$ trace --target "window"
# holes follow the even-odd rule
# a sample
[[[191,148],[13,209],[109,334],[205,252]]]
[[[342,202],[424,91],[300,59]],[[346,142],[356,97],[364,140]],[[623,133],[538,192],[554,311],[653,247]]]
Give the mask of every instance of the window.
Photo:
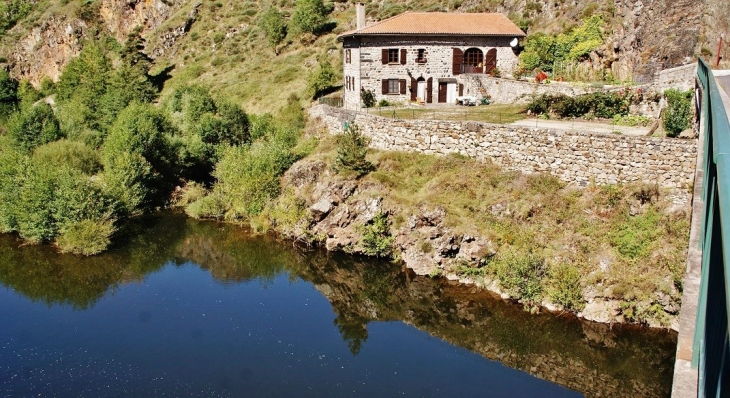
[[[351,62],[351,51],[350,49],[346,49],[345,56],[345,62],[348,64],[352,63]]]
[[[399,94],[400,92],[400,84],[398,79],[388,79],[388,94]]]
[[[482,66],[483,60],[483,52],[479,49],[475,48],[471,48],[466,50],[464,54],[464,64],[470,66],[474,67],[478,67]]]
[[[399,61],[399,50],[397,49],[388,49],[388,63],[398,63]]]
[[[426,63],[425,50],[426,49],[418,49],[417,51],[417,55],[416,62],[422,64],[422,63]]]

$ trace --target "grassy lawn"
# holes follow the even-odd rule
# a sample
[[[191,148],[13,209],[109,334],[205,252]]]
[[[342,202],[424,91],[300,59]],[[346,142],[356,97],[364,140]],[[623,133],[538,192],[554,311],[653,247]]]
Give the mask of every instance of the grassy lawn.
[[[511,123],[518,120],[525,119],[526,115],[522,106],[510,104],[495,104],[486,106],[452,106],[441,108],[371,108],[364,111],[379,116],[406,119],[447,120],[455,120],[476,121],[503,124]]]

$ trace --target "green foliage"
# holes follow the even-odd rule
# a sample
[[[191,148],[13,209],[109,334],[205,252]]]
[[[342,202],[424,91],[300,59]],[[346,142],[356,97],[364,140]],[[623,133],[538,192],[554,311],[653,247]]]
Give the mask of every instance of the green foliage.
[[[363,252],[367,255],[383,258],[392,256],[393,252],[392,245],[394,238],[390,232],[387,214],[380,212],[371,220],[371,222],[363,226]]]
[[[353,122],[348,124],[345,130],[341,135],[337,136],[337,155],[335,161],[334,168],[337,172],[348,171],[353,172],[358,176],[365,174],[373,169],[373,164],[366,160],[370,140],[360,132],[359,127]]]
[[[62,139],[37,147],[33,152],[32,158],[38,162],[48,164],[54,164],[60,167],[67,167],[71,169],[80,171],[85,174],[91,176],[101,171],[102,167],[100,156],[98,152],[79,142]]]
[[[361,98],[363,102],[363,104],[366,108],[370,108],[374,106],[375,104],[375,98],[374,93],[370,90],[362,90],[361,93]]]
[[[214,172],[217,182],[215,188],[230,204],[228,218],[237,219],[258,214],[263,210],[268,201],[278,196],[281,190],[279,177],[295,160],[290,152],[290,148],[285,141],[274,138],[268,141],[257,141],[249,147],[231,147],[226,149]]]
[[[133,101],[148,103],[156,98],[156,91],[146,74],[148,65],[137,49],[137,40],[132,36],[133,42],[123,49],[115,42],[100,40],[90,42],[85,45],[79,56],[71,60],[64,70],[56,87],[62,125],[72,138],[81,138],[85,131],[90,130],[98,133],[92,143],[98,145],[103,141],[103,137],[116,119],[117,115]],[[116,55],[118,50],[122,50],[121,62],[112,62],[111,57]]]
[[[113,220],[97,220],[85,219],[72,224],[58,236],[56,243],[62,253],[70,253],[88,256],[98,254],[105,250],[111,244],[111,237],[116,230]]]
[[[4,69],[0,67],[0,103],[5,104],[13,104],[17,101],[18,81],[10,76],[8,72]]]
[[[317,70],[309,76],[307,88],[309,95],[314,99],[315,99],[322,95],[327,90],[331,88],[335,75],[334,69],[326,56],[320,58]]]
[[[26,0],[7,0],[0,3],[0,35],[4,34],[4,32],[12,28],[16,23],[24,18],[32,9],[35,3],[34,1]]]
[[[638,115],[614,115],[613,119],[613,123],[617,125],[630,126],[647,126],[651,120],[647,117]]]
[[[585,302],[580,281],[581,276],[580,272],[575,266],[567,264],[561,264],[551,269],[549,273],[549,282],[548,295],[551,301],[567,310],[576,312],[580,311],[584,308]]]
[[[274,50],[275,54],[278,54],[277,46],[283,41],[287,33],[287,26],[282,13],[274,6],[272,4],[264,13],[261,18],[259,25],[263,30],[269,43]]]
[[[528,72],[539,68],[545,71],[552,71],[555,62],[562,62],[579,61],[588,56],[590,52],[601,46],[603,42],[603,34],[601,30],[604,20],[599,16],[593,16],[584,20],[580,26],[562,33],[556,36],[551,36],[541,32],[528,36],[525,41],[524,50],[519,56],[521,72]]]
[[[325,6],[322,0],[297,0],[291,18],[291,22],[293,33],[297,34],[308,33],[317,34],[322,33],[327,25],[327,16],[332,10]]]
[[[683,131],[689,128],[691,124],[691,113],[692,89],[685,92],[674,89],[668,89],[664,94],[667,100],[667,106],[662,115],[664,129],[669,137],[677,137]]]
[[[26,151],[30,151],[36,147],[59,139],[63,137],[59,122],[54,113],[52,108],[46,103],[41,103],[36,106],[32,106],[21,111],[13,115],[8,122],[8,134],[13,140],[18,147]]]
[[[652,247],[656,242],[656,239],[660,236],[660,232],[657,228],[661,215],[652,207],[651,207],[643,214],[634,216],[626,215],[623,221],[614,229],[610,231],[608,236],[610,243],[618,252],[622,256],[628,260],[633,261],[645,258],[649,255]]]
[[[596,117],[601,118],[608,118],[620,117],[628,115],[630,105],[635,99],[635,93],[630,90],[626,90],[618,92],[599,92],[570,97],[563,94],[544,94],[533,97],[531,101],[526,105],[526,109],[532,113],[538,115],[545,115],[553,113],[562,118],[572,118],[581,117],[592,118]]]
[[[149,163],[139,154],[125,151],[108,156],[104,163],[105,169],[102,178],[105,193],[116,201],[114,213],[120,216],[136,215],[142,212],[149,204],[150,191],[155,179]]]
[[[497,259],[489,264],[495,271],[501,285],[508,293],[522,302],[526,309],[535,310],[540,307],[543,291],[543,284],[542,280],[546,273],[546,267],[544,259],[533,252],[523,253],[519,253],[512,251],[498,255]]]

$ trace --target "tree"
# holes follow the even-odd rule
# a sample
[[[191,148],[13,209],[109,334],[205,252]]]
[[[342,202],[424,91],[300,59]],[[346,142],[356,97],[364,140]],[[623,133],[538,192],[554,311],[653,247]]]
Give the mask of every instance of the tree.
[[[326,25],[326,18],[330,11],[324,4],[322,0],[297,0],[291,19],[293,27],[294,33],[298,34],[305,33],[310,33],[317,34],[321,32]]]
[[[265,33],[269,43],[273,48],[276,55],[278,54],[277,46],[285,39],[287,32],[287,25],[281,12],[273,6],[270,6],[263,15],[260,22],[261,27]]]
[[[664,129],[669,137],[677,137],[683,131],[690,127],[691,113],[691,107],[692,89],[685,92],[674,89],[668,89],[664,94],[667,100],[667,107],[664,111],[662,116]]]
[[[335,73],[333,68],[326,56],[325,56],[320,59],[318,69],[309,77],[308,86],[308,91],[311,97],[315,99],[322,95],[324,91],[330,88],[334,79]]]
[[[373,166],[370,162],[366,160],[366,156],[368,149],[369,139],[361,133],[358,126],[354,123],[350,123],[345,127],[345,132],[337,137],[337,154],[334,167],[337,172],[345,170],[353,171],[358,175],[362,175],[372,170]]]
[[[8,124],[8,133],[18,147],[26,151],[31,151],[36,147],[62,138],[63,134],[59,126],[59,122],[50,106],[45,103],[40,103],[14,115],[10,120]]]

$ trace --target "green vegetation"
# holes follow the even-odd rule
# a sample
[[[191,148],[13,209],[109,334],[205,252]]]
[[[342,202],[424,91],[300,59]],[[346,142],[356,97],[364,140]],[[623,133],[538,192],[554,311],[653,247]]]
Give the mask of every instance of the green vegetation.
[[[319,62],[319,65],[316,71],[309,76],[307,90],[311,98],[315,99],[325,94],[327,90],[330,90],[335,77],[335,73],[333,68],[327,57],[322,57]]]
[[[287,32],[287,25],[281,12],[273,6],[270,6],[263,14],[260,21],[260,25],[266,35],[267,40],[274,50],[275,54],[278,55],[277,46],[285,39]]]
[[[333,167],[337,172],[348,171],[353,172],[357,176],[364,175],[373,169],[373,165],[366,158],[369,143],[369,139],[361,133],[358,126],[353,122],[347,125],[344,132],[337,136],[337,156]]]
[[[535,33],[526,38],[523,51],[520,55],[520,70],[526,73],[538,69],[545,71],[553,71],[555,63],[566,62],[573,62],[582,60],[603,43],[603,36],[602,29],[604,22],[601,16],[596,15],[584,20],[580,26],[568,30],[556,36],[548,35],[544,33]]]
[[[517,253],[509,251],[498,256],[494,261],[489,264],[489,267],[494,269],[502,287],[514,297],[521,301],[526,308],[532,311],[537,310],[542,302],[543,286],[543,279],[548,271],[544,259],[537,255],[531,252],[523,253]]]
[[[667,106],[662,115],[663,125],[668,137],[677,137],[683,131],[690,127],[692,113],[691,106],[693,91],[689,90],[684,93],[676,89],[668,89],[664,94],[667,100]]]
[[[536,115],[546,115],[553,114],[562,118],[572,118],[576,117],[613,119],[617,116],[621,118],[628,115],[629,107],[633,102],[641,101],[641,93],[637,93],[631,90],[623,90],[616,92],[598,92],[571,97],[563,94],[543,94],[532,98],[531,102],[527,104],[526,109]]]
[[[296,34],[308,33],[317,34],[323,33],[327,27],[327,15],[333,10],[323,4],[323,0],[296,0],[295,6],[291,18],[292,31]]]
[[[393,238],[390,233],[387,215],[381,212],[376,215],[371,221],[371,222],[363,226],[363,244],[365,254],[377,257],[391,257],[393,250],[392,248]]]

